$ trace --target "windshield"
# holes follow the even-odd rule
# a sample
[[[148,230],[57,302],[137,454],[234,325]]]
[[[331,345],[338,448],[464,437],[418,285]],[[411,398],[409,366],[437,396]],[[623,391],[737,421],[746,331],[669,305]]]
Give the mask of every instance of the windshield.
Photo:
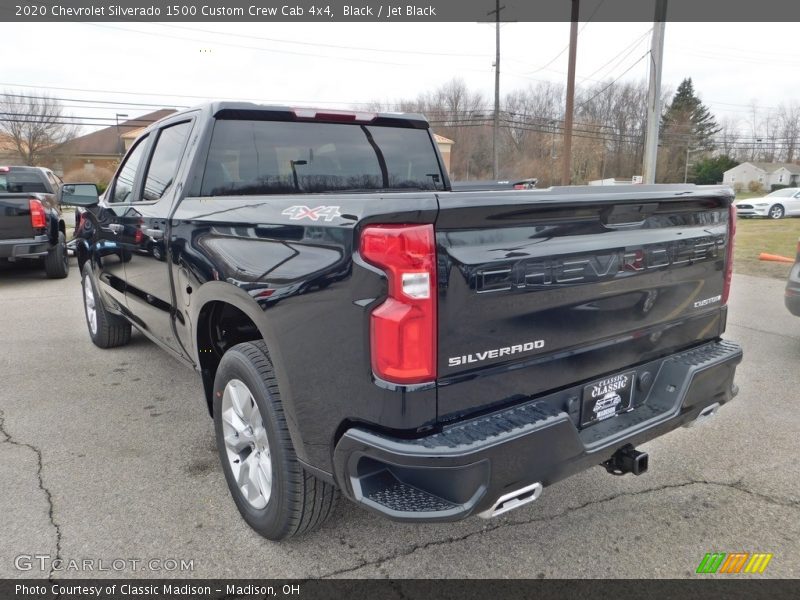
[[[798,188],[786,188],[784,189],[777,190],[769,194],[768,193],[768,197],[791,197],[795,195],[799,191]]]
[[[311,193],[384,190],[443,189],[443,178],[429,132],[424,129],[337,123],[230,120],[216,120],[201,189],[201,196]]]

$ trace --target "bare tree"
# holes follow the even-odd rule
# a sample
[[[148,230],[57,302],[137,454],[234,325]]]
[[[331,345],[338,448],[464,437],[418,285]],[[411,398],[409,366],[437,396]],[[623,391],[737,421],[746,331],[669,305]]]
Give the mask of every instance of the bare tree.
[[[60,102],[49,96],[32,92],[20,94],[7,91],[0,95],[0,135],[6,136],[10,145],[18,154],[21,161],[26,165],[37,165],[42,163],[61,145],[77,136],[79,128],[71,123]]]
[[[750,112],[750,118],[748,123],[750,127],[752,140],[751,144],[750,153],[748,160],[752,161],[760,159],[761,145],[763,141],[763,134],[761,131],[762,120],[759,115],[759,109],[757,99],[752,99],[749,106]]]
[[[737,118],[726,116],[721,119],[719,123],[721,130],[716,138],[719,150],[724,155],[734,158],[738,158],[738,153],[737,148],[740,144],[740,138],[739,121]]]
[[[557,176],[557,157],[561,155],[560,145],[562,140],[564,95],[564,85],[547,82],[541,82],[527,88],[513,91],[506,95],[502,103],[501,122],[503,133],[501,140],[501,172],[504,176],[527,177],[536,177],[545,185],[551,184]]]
[[[594,169],[587,170],[587,178],[628,177],[641,173],[643,148],[646,119],[646,104],[647,88],[645,82],[627,82],[613,83],[600,82],[580,91],[575,135],[582,135],[587,139],[601,140],[601,144]]]
[[[595,82],[576,91],[576,106],[572,149],[573,181],[580,182],[613,177],[627,178],[641,173],[646,117],[647,82]],[[557,83],[542,82],[508,92],[501,102],[500,178],[536,177],[544,187],[559,179],[558,160],[563,153],[564,105],[564,86]],[[450,174],[452,179],[487,179],[492,177],[492,134],[493,110],[485,96],[469,87],[461,80],[455,79],[414,99],[371,102],[369,110],[397,110],[423,113],[428,117],[433,131],[456,141],[451,153]],[[662,143],[676,145],[673,181],[683,180],[686,158],[686,136],[679,130],[662,134]],[[720,134],[729,137],[731,151],[740,140],[734,124]],[[661,173],[668,173],[667,149],[662,147]],[[665,107],[674,94],[665,87],[661,94]]]
[[[791,163],[794,159],[800,137],[800,105],[797,101],[792,101],[787,104],[781,104],[778,108],[778,119],[780,136],[786,150],[786,161]]]

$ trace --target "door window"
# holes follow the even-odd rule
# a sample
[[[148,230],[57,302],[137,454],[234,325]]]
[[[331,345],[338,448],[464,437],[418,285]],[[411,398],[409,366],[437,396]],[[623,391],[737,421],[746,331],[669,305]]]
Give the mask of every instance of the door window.
[[[114,203],[132,202],[131,194],[132,195],[137,173],[143,157],[147,139],[146,137],[139,140],[133,150],[127,156],[120,170],[115,182],[113,192],[107,202]]]
[[[161,132],[157,141],[148,170],[143,193],[142,201],[154,201],[160,199],[172,185],[178,170],[185,146],[191,130],[192,122],[188,121],[164,128]]]
[[[46,171],[46,175],[50,182],[53,187],[54,192],[58,189],[59,185],[59,182],[56,176],[50,171]]]

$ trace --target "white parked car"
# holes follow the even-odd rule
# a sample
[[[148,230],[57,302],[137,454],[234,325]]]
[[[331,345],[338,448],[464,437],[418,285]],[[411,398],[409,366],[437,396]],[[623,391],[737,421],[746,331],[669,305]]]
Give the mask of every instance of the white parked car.
[[[763,197],[746,199],[735,201],[734,205],[737,211],[737,216],[744,217],[768,217],[774,219],[779,219],[785,216],[795,216],[800,215],[800,187],[779,189]]]

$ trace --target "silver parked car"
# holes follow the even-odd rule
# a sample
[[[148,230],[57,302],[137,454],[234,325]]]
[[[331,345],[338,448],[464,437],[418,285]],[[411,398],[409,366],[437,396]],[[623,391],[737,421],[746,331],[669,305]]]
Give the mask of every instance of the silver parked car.
[[[780,219],[786,216],[795,216],[800,215],[800,188],[793,187],[780,189],[762,197],[739,200],[734,202],[738,217],[768,217],[774,219]]]

